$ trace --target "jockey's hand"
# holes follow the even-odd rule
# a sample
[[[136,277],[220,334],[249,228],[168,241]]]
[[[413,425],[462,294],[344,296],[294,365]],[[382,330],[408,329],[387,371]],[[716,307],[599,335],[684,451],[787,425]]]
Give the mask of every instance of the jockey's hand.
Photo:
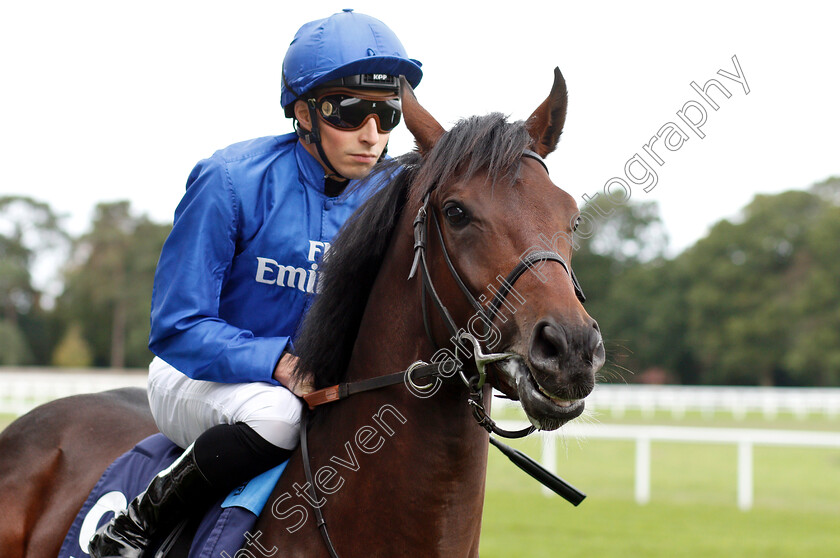
[[[310,373],[302,380],[298,379],[293,373],[298,361],[298,357],[290,353],[284,352],[276,366],[273,375],[274,379],[294,393],[296,396],[301,397],[314,391],[314,384]]]

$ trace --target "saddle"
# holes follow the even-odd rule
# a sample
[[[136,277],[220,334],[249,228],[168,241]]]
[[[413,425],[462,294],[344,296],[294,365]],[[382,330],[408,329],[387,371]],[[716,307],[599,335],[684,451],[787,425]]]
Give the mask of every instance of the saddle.
[[[244,546],[246,535],[252,528],[286,466],[286,461],[235,489],[207,510],[203,510],[192,517],[186,518],[169,533],[162,533],[145,554],[151,558],[203,558],[233,556]],[[144,491],[153,477],[179,457],[184,451],[160,433],[143,440],[108,467],[86,500],[63,541],[57,558],[89,558],[87,551],[88,542],[97,529],[112,519],[115,513],[126,508],[128,502]]]

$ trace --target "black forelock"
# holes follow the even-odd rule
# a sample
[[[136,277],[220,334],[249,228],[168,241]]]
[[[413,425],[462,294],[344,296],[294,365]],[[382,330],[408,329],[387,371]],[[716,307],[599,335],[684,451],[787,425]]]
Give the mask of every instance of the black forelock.
[[[522,122],[509,123],[502,113],[492,113],[484,116],[474,116],[460,120],[451,130],[442,136],[424,162],[417,179],[417,184],[427,190],[434,188],[438,185],[450,183],[456,176],[464,181],[479,172],[486,172],[492,186],[500,181],[513,180],[517,176],[523,150],[529,147],[533,142]]]

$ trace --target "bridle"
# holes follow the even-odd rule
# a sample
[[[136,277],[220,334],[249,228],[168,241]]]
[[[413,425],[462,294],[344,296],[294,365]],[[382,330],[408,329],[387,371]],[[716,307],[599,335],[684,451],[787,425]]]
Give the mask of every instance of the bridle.
[[[458,328],[449,311],[438,295],[429,272],[426,255],[429,222],[433,223],[440,247],[451,276],[485,326],[484,338],[488,335],[501,306],[517,280],[537,263],[551,261],[559,263],[570,277],[577,300],[585,302],[584,293],[569,263],[555,251],[543,250],[527,253],[503,280],[494,297],[486,308],[475,298],[458,273],[449,255],[440,225],[434,211],[429,210],[430,198],[437,185],[433,185],[426,193],[413,223],[414,237],[414,258],[408,279],[413,278],[419,270],[421,278],[420,285],[421,307],[426,333],[436,351],[438,347],[432,334],[426,298],[430,298],[447,329],[455,346],[456,368],[452,369],[451,362],[427,363],[419,360],[404,371],[365,380],[341,384],[313,392],[304,397],[310,408],[349,397],[354,394],[404,382],[417,393],[434,391],[441,380],[453,377],[455,371],[469,391],[468,402],[479,425],[490,433],[507,438],[521,438],[535,431],[534,425],[518,431],[508,431],[498,427],[485,410],[483,396],[487,364],[516,357],[516,353],[484,353],[476,336],[462,328]],[[490,441],[524,470],[576,505],[586,496],[535,463],[520,462],[531,459],[491,438]],[[318,501],[309,460],[306,430],[308,413],[304,411],[300,429],[302,460],[312,502]],[[461,340],[471,342],[476,372],[468,378],[458,355]],[[332,558],[338,558],[327,531],[321,508],[315,506],[316,523]],[[522,156],[539,162],[548,174],[548,168],[540,155],[528,149],[523,149]],[[418,384],[417,379],[433,379],[425,384]]]
[[[485,326],[484,339],[488,334],[501,307],[517,280],[538,262],[554,261],[560,264],[571,279],[576,297],[581,302],[585,302],[585,296],[572,268],[564,258],[555,251],[541,250],[527,253],[502,281],[489,305],[485,308],[475,298],[456,270],[445,244],[441,228],[434,211],[429,211],[430,197],[438,185],[433,185],[426,193],[413,223],[414,239],[414,258],[408,279],[413,278],[419,270],[421,277],[420,285],[421,309],[426,333],[434,348],[438,347],[431,330],[427,301],[429,297],[447,328],[455,348],[455,371],[451,362],[437,363],[415,362],[405,371],[350,383],[339,384],[311,393],[304,397],[310,408],[342,399],[356,393],[382,388],[403,381],[418,394],[436,388],[435,382],[454,376],[456,372],[470,392],[469,401],[478,423],[489,432],[508,438],[522,437],[533,432],[534,426],[513,433],[497,427],[485,410],[483,403],[483,387],[486,380],[486,365],[515,357],[515,353],[484,353],[476,336],[463,328],[458,328],[449,311],[439,296],[430,274],[426,256],[429,222],[433,223],[443,256],[452,277],[465,297]],[[476,373],[467,378],[458,355],[461,340],[472,344]],[[540,163],[548,174],[548,169],[542,157],[530,149],[523,149],[522,157],[530,158]],[[418,385],[416,379],[432,378],[436,381]]]
[[[430,195],[436,189],[436,184],[427,191],[413,224],[414,234],[414,259],[409,277],[413,278],[419,270],[421,277],[421,305],[426,333],[433,346],[438,348],[431,331],[428,308],[426,301],[428,295],[450,334],[457,360],[461,340],[466,340],[472,344],[476,373],[468,379],[460,368],[459,375],[470,392],[468,400],[478,423],[489,432],[508,438],[520,438],[536,430],[533,426],[514,432],[501,429],[490,418],[483,404],[483,388],[486,378],[485,368],[487,364],[515,357],[515,353],[484,353],[476,336],[464,329],[458,327],[435,289],[428,267],[426,253],[429,223],[433,224],[440,247],[451,276],[485,327],[483,338],[487,337],[500,307],[518,279],[538,262],[553,261],[559,263],[570,277],[578,300],[584,302],[585,296],[571,267],[556,251],[544,250],[527,253],[501,283],[500,287],[487,308],[483,307],[468,288],[453,264],[445,243],[439,222],[434,211],[429,211]],[[521,156],[537,160],[548,174],[548,169],[542,157],[533,151],[525,148]],[[407,376],[412,377],[410,370]]]

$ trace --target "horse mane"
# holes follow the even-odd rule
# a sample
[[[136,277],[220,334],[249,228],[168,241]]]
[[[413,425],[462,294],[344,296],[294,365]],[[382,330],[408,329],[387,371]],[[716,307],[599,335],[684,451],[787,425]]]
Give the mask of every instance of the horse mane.
[[[452,129],[443,135],[426,157],[415,151],[383,163],[370,176],[369,180],[391,179],[356,210],[337,235],[322,263],[316,298],[306,315],[294,344],[299,361],[296,372],[299,378],[309,370],[314,376],[315,388],[319,389],[340,383],[344,379],[369,295],[391,240],[393,232],[409,197],[418,200],[426,193],[458,176],[467,179],[483,170],[487,172],[492,187],[500,179],[514,183],[518,174],[523,150],[533,144],[523,122],[510,123],[500,112],[460,120]]]

